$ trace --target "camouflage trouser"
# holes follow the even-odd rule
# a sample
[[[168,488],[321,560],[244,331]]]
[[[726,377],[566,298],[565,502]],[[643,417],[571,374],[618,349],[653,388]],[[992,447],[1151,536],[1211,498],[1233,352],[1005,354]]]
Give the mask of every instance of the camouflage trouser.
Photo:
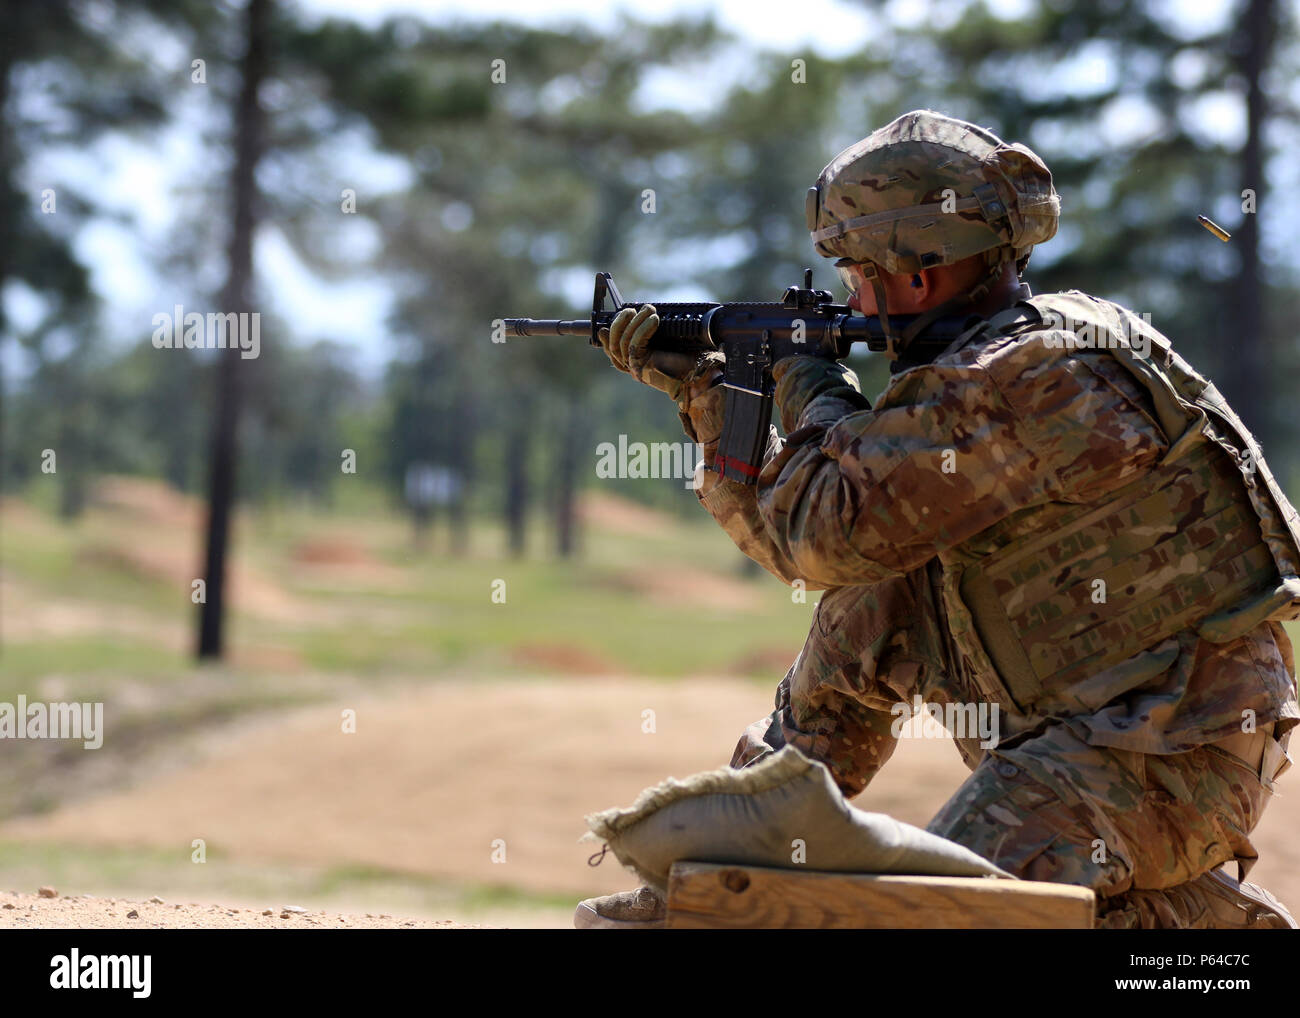
[[[982,752],[969,744],[958,746],[973,772],[931,821],[926,829],[966,846],[1020,878],[1090,886],[1098,895],[1099,925],[1161,927],[1180,924],[1160,891],[1191,881],[1219,865],[1236,859],[1243,877],[1258,856],[1249,838],[1270,795],[1254,770],[1243,760],[1213,745],[1171,755],[1146,754],[1088,745],[1083,729],[1067,721],[1050,724],[1007,747]],[[741,768],[788,743],[827,765],[846,796],[860,793],[896,747],[888,701],[905,702],[916,692],[928,701],[939,700],[947,662],[942,626],[929,577],[920,572],[850,593],[838,591],[824,598],[804,649],[778,689],[775,712],[748,728],[737,746],[730,765]],[[842,602],[857,598],[850,610]]]

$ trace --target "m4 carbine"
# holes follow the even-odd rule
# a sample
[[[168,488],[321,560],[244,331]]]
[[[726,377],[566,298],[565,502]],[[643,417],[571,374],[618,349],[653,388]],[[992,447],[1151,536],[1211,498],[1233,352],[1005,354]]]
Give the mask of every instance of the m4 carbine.
[[[834,303],[831,292],[812,289],[812,269],[805,269],[803,287],[789,286],[780,302],[652,302],[661,321],[651,341],[651,348],[694,355],[717,348],[724,354],[725,418],[713,469],[724,476],[750,485],[757,484],[771,420],[775,386],[771,368],[780,359],[801,354],[842,361],[855,343],[862,342],[872,351],[894,353],[894,340],[917,316],[889,316],[892,335],[887,334],[879,316],[853,316],[848,305]],[[622,308],[642,306],[624,301],[609,273],[597,273],[590,319],[566,320],[504,319],[506,337],[587,336],[592,345],[601,346],[598,335]],[[935,356],[980,320],[975,315],[936,318],[907,344],[904,364],[921,363]]]

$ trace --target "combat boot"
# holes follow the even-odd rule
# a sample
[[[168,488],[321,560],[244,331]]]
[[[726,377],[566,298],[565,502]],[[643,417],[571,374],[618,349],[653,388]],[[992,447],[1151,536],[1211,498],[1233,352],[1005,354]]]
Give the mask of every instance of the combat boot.
[[[584,900],[577,906],[574,916],[575,929],[655,929],[664,927],[666,918],[666,902],[653,888],[643,886],[635,890]]]
[[[1235,880],[1219,867],[1191,881],[1162,890],[1134,890],[1107,900],[1098,917],[1099,928],[1164,929],[1293,929],[1300,928],[1285,906],[1263,887]]]
[[[1189,883],[1199,891],[1207,910],[1213,918],[1210,928],[1293,929],[1300,928],[1288,909],[1275,897],[1263,887],[1233,879],[1219,866]]]

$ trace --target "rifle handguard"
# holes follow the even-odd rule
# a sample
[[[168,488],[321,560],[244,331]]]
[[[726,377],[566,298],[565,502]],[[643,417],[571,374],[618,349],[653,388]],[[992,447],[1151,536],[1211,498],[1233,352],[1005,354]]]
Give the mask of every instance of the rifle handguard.
[[[655,349],[694,354],[720,351],[724,362],[724,421],[713,468],[724,476],[751,485],[756,483],[766,449],[774,396],[773,365],[790,356],[807,355],[828,360],[843,360],[857,341],[874,351],[891,351],[892,345],[878,317],[854,315],[847,305],[835,303],[829,291],[812,289],[811,269],[805,270],[803,287],[789,286],[780,302],[690,303],[654,302],[660,322],[651,342]],[[638,305],[624,301],[608,272],[597,273],[592,312],[588,320],[503,319],[505,336],[587,335],[593,345],[600,346],[598,334],[621,308]],[[935,355],[980,322],[978,316],[958,315],[927,322],[908,345],[906,353],[918,357]],[[905,330],[917,316],[890,316],[894,330]]]

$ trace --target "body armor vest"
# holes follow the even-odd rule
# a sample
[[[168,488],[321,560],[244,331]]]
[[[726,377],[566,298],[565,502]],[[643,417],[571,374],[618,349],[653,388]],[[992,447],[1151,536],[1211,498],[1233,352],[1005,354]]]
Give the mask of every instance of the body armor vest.
[[[1214,643],[1229,643],[1265,620],[1300,618],[1300,519],[1266,466],[1257,443],[1216,389],[1170,349],[1169,341],[1128,310],[1074,291],[1029,299],[992,318],[982,337],[1030,332],[1042,342],[1059,323],[1086,324],[1149,395],[1170,447],[1151,471],[1096,504],[1052,503],[1027,508],[942,555],[943,591],[953,642],[974,685],[987,697],[1022,715],[1094,710],[1174,663],[1178,646],[1158,644],[1187,629]],[[1130,337],[1139,336],[1151,344],[1146,358],[1133,349]],[[1068,342],[1074,329],[1064,328],[1057,333]]]

